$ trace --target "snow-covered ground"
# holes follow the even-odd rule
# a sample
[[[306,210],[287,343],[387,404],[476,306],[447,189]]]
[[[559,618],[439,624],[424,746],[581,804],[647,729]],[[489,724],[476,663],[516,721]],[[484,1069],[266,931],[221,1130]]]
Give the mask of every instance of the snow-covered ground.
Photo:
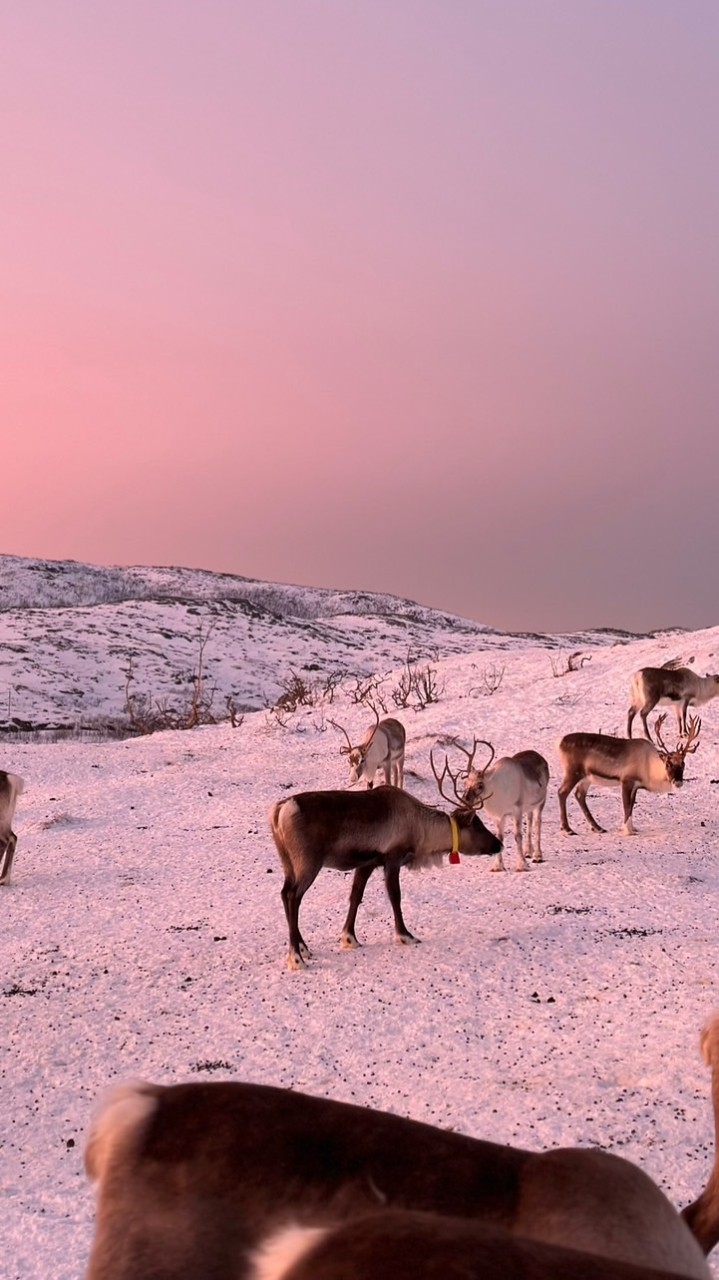
[[[303,931],[315,954],[306,972],[288,973],[278,860],[267,827],[267,809],[276,798],[304,789],[345,785],[346,773],[331,715],[357,739],[371,718],[341,690],[332,706],[303,708],[281,724],[264,709],[248,712],[242,722],[117,742],[4,743],[1,764],[27,779],[14,824],[19,840],[12,885],[0,891],[0,1163],[3,1192],[3,1275],[9,1280],[73,1280],[82,1275],[92,1234],[93,1196],[81,1166],[84,1135],[93,1102],[109,1080],[139,1076],[161,1081],[239,1078],[276,1084],[386,1109],[498,1141],[542,1148],[560,1144],[596,1144],[635,1160],[682,1206],[704,1186],[714,1154],[709,1081],[698,1054],[699,1027],[717,1005],[719,947],[716,928],[719,771],[719,702],[704,709],[700,749],[689,760],[686,787],[668,796],[639,795],[635,838],[621,837],[619,793],[590,794],[590,805],[612,834],[592,835],[570,799],[577,837],[559,835],[556,742],[567,730],[623,731],[631,672],[680,654],[701,672],[719,667],[719,630],[582,644],[592,659],[576,672],[555,677],[549,640],[498,638],[470,623],[455,653],[444,646],[452,624],[437,623],[441,699],[426,709],[396,711],[408,730],[407,788],[430,803],[437,799],[428,750],[444,735],[490,738],[501,754],[532,746],[546,754],[553,774],[544,827],[545,862],[524,874],[495,874],[479,859],[403,878],[405,917],[423,946],[396,947],[380,876],[371,880],[358,921],[359,952],[338,949],[350,881],[336,872],[322,872],[302,904]],[[381,620],[370,614],[351,623],[370,670]],[[499,688],[490,697],[479,692],[489,668],[505,667]],[[320,666],[346,666],[323,631]],[[68,612],[66,654],[79,652]],[[68,674],[83,688],[83,663],[76,657]],[[57,673],[49,666],[37,686],[49,690]],[[432,611],[426,611],[423,644],[432,639]],[[402,649],[413,637],[411,618],[402,634]],[[289,661],[279,640],[272,659]]]

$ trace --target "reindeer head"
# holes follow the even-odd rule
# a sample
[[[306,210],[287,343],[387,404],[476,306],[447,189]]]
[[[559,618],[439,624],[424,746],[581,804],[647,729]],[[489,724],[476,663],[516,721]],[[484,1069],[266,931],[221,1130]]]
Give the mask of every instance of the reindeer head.
[[[667,748],[661,736],[662,726],[667,716],[663,714],[657,718],[654,729],[658,747],[659,754],[665,765],[668,781],[678,789],[683,785],[684,778],[685,758],[687,754],[693,753],[698,749],[699,743],[698,739],[701,727],[701,719],[697,716],[691,717],[688,722],[686,735],[682,735],[673,751]]]
[[[329,723],[344,735],[347,745],[340,745],[339,750],[341,755],[347,756],[350,768],[349,784],[352,785],[360,781],[364,774],[364,768],[368,750],[375,732],[379,724],[379,713],[374,706],[375,723],[367,733],[361,743],[353,745],[345,728],[330,718]],[[368,786],[371,790],[373,784],[373,779],[368,779]]]

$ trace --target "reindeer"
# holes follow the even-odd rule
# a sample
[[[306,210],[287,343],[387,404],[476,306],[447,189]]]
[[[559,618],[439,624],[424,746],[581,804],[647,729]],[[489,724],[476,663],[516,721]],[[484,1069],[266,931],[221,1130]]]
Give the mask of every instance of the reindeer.
[[[24,780],[17,775],[0,770],[0,886],[9,884],[17,840],[16,834],[12,829],[12,825],[17,799],[24,789]]]
[[[637,792],[641,789],[661,793],[683,786],[686,755],[697,751],[701,720],[697,717],[690,718],[686,738],[671,752],[664,744],[660,733],[666,715],[661,715],[656,721],[655,732],[660,748],[643,739],[626,739],[591,733],[566,734],[557,747],[564,769],[564,777],[558,791],[562,831],[575,835],[568,822],[566,804],[569,795],[576,787],[576,798],[593,831],[602,833],[604,829],[594,819],[587,806],[586,795],[592,783],[621,787],[624,822],[622,834],[635,834],[632,818]]]
[[[345,791],[315,791],[296,794],[273,805],[269,814],[271,830],[285,874],[281,893],[289,930],[288,968],[301,969],[311,954],[299,930],[299,910],[302,898],[323,867],[354,872],[347,917],[339,940],[345,949],[359,946],[355,931],[356,916],[368,880],[378,866],[383,869],[387,894],[393,911],[396,941],[403,944],[418,942],[405,925],[401,907],[400,868],[417,869],[441,864],[443,854],[492,855],[501,851],[501,845],[470,807],[461,803],[451,816],[423,803],[399,788],[385,786],[357,793]]]
[[[714,1163],[707,1186],[698,1198],[682,1211],[682,1215],[707,1256],[719,1241],[719,1015],[715,1014],[704,1027],[700,1039],[700,1049],[704,1062],[712,1071],[712,1095],[715,1129],[715,1142]]]
[[[408,1210],[386,1210],[324,1227],[309,1227],[292,1223],[264,1241],[252,1259],[251,1280],[353,1280],[389,1276],[394,1280],[509,1280],[679,1280],[678,1273],[625,1263],[614,1258],[528,1240],[483,1221],[469,1221],[452,1216]]]
[[[94,1119],[85,1152],[86,1172],[99,1184],[95,1234],[86,1280],[290,1280],[354,1280],[359,1276],[390,1275],[398,1280],[458,1280],[479,1275],[491,1280],[648,1280],[661,1274],[711,1280],[703,1253],[717,1238],[717,1197],[704,1195],[681,1218],[652,1179],[627,1160],[596,1148],[564,1148],[539,1153],[485,1141],[387,1113],[265,1085],[234,1082],[190,1083],[166,1086],[138,1082],[114,1087]],[[716,1074],[719,1021],[711,1033]],[[698,1244],[691,1226],[702,1220]],[[719,1086],[713,1094],[716,1122]]]
[[[516,871],[528,871],[523,840],[523,817],[527,818],[527,852],[534,863],[544,861],[541,846],[541,828],[542,814],[546,801],[549,778],[549,767],[544,757],[534,750],[521,751],[510,757],[502,757],[493,764],[495,750],[492,744],[475,738],[471,753],[454,740],[454,744],[467,755],[465,801],[475,807],[481,807],[498,823],[498,837],[503,843],[506,818],[512,817],[514,821],[516,850]],[[474,757],[479,744],[488,747],[491,756],[481,770],[474,767]],[[491,869],[497,871],[505,871],[501,850]]]
[[[388,717],[380,720],[378,711],[374,708],[375,724],[368,729],[360,743],[354,747],[345,728],[333,720],[328,721],[346,736],[347,746],[340,746],[340,753],[348,756],[350,768],[350,785],[366,779],[368,790],[373,788],[376,774],[379,769],[383,771],[385,783],[402,788],[404,784],[404,761],[406,736],[404,727],[396,718]]]
[[[686,735],[688,730],[687,713],[690,706],[702,705],[719,695],[719,675],[709,674],[703,677],[687,668],[666,666],[659,668],[646,667],[636,672],[632,678],[631,701],[627,719],[627,737],[632,738],[632,725],[638,711],[644,727],[645,737],[651,741],[647,720],[648,714],[659,704],[674,703],[679,735]]]

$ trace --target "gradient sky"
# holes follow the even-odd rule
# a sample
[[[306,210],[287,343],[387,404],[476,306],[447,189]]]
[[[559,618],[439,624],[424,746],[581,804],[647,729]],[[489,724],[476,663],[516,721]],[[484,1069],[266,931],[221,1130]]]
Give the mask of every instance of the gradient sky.
[[[552,630],[607,624],[635,629],[719,623],[716,592],[719,364],[719,4],[712,0],[408,0],[10,0],[0,8],[2,421],[11,464],[0,523],[3,552],[106,563],[180,564],[284,581],[392,591],[505,628]]]

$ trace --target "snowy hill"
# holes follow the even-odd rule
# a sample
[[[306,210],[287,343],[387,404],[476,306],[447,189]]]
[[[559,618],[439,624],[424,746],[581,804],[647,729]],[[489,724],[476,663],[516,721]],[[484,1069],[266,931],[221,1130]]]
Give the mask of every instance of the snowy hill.
[[[631,637],[613,631],[580,633],[568,636],[512,635],[390,595],[281,585],[199,570],[167,568],[104,568],[90,565],[0,556],[0,725],[42,725],[127,727],[126,696],[128,661],[132,655],[135,692],[162,701],[180,699],[197,665],[200,636],[211,632],[204,655],[208,688],[214,689],[213,712],[221,719],[229,696],[239,710],[258,709],[276,700],[293,670],[328,673],[342,671],[349,677],[398,670],[411,652],[423,660],[483,651],[521,650],[534,647],[577,649],[625,641]]]
[[[240,598],[229,610],[227,580],[170,570],[104,571],[76,565],[59,574],[5,561],[2,573],[16,603],[1,616],[7,679],[32,679],[35,704],[64,714],[82,698],[117,708],[122,654],[133,645],[156,679],[192,657],[197,621],[217,609],[216,671],[242,678],[258,703],[283,683],[278,673],[306,662],[377,670],[394,661],[389,690],[411,642],[436,654],[438,701],[395,711],[407,730],[407,788],[431,804],[438,799],[429,764],[429,750],[450,735],[490,739],[501,754],[532,746],[547,756],[552,776],[542,838],[546,860],[526,873],[490,874],[486,860],[474,859],[402,879],[405,916],[421,947],[395,946],[381,876],[372,877],[357,921],[362,949],[342,952],[337,943],[350,889],[346,876],[323,870],[304,899],[301,922],[314,956],[305,973],[288,973],[279,863],[266,822],[270,803],[295,791],[346,785],[346,764],[328,717],[337,717],[355,741],[369,721],[367,709],[352,702],[350,681],[333,695],[278,719],[264,709],[247,712],[241,722],[111,742],[4,742],[1,763],[27,780],[14,823],[19,839],[12,885],[0,890],[0,1042],[3,1274],[10,1280],[77,1280],[83,1273],[92,1232],[93,1198],[81,1162],[91,1106],[109,1081],[140,1076],[162,1082],[232,1078],[262,1081],[390,1110],[494,1140],[530,1147],[595,1144],[638,1162],[679,1206],[693,1199],[706,1182],[713,1156],[710,1084],[697,1052],[699,1027],[719,1003],[718,893],[719,701],[704,708],[700,749],[690,759],[682,791],[638,799],[635,838],[620,837],[620,796],[613,790],[592,791],[590,803],[608,834],[593,835],[570,800],[577,836],[561,836],[558,818],[556,740],[569,730],[622,731],[632,671],[681,654],[701,672],[719,667],[719,629],[645,637],[504,637],[421,610],[419,621],[382,596],[369,614],[330,613],[303,618]],[[155,595],[97,600],[126,574]],[[554,673],[552,660],[580,645],[590,659],[574,672]],[[162,596],[154,576],[173,592],[177,572],[193,595]],[[483,677],[502,671],[493,693]],[[22,596],[37,579],[43,591]]]

